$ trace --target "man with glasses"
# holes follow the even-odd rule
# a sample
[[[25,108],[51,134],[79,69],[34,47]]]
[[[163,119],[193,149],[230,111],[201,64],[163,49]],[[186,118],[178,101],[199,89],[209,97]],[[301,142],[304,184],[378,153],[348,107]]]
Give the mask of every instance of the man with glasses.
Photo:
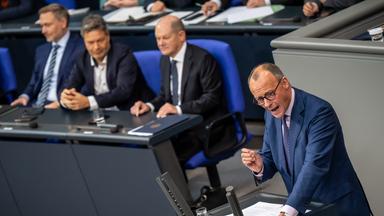
[[[256,176],[259,181],[263,182],[273,177],[276,172],[280,172],[288,193],[288,198],[279,215],[280,216],[286,215],[293,216],[300,214],[304,214],[310,201],[316,201],[326,204],[333,203],[341,216],[353,215],[366,216],[370,214],[369,205],[361,185],[347,154],[340,123],[335,112],[329,103],[304,91],[292,87],[289,81],[275,64],[266,63],[256,67],[251,73],[248,80],[249,87],[258,105],[265,109],[265,130],[262,151],[258,152],[250,149],[242,149],[242,161]]]

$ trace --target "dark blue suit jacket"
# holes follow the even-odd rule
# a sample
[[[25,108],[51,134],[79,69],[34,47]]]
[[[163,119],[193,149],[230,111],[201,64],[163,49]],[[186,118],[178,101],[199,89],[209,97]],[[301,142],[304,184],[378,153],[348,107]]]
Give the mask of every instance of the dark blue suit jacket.
[[[137,100],[147,101],[153,98],[154,94],[149,88],[143,76],[136,60],[130,48],[125,45],[116,43],[111,43],[111,47],[108,53],[107,68],[107,83],[110,91],[106,93],[98,95],[95,95],[94,90],[94,69],[91,65],[90,56],[87,51],[84,51],[77,60],[66,85],[66,88],[76,88],[76,90],[86,96],[94,96],[100,108],[104,108],[116,106],[121,110],[129,110]]]
[[[37,98],[39,93],[42,86],[43,81],[44,69],[48,59],[52,45],[51,43],[45,43],[37,48],[35,54],[35,63],[33,73],[31,79],[23,93],[28,95],[30,98],[29,103],[33,103]],[[59,99],[59,95],[63,89],[65,82],[69,75],[74,65],[75,60],[79,52],[84,49],[83,47],[83,43],[80,37],[72,33],[68,41],[62,57],[58,74],[57,85],[57,96]]]
[[[284,153],[282,137],[282,123],[281,119],[274,118],[269,112],[265,112],[265,128],[264,141],[262,151],[262,155],[264,163],[263,181],[270,179],[278,171],[281,175],[285,184],[289,194],[287,203],[303,214],[306,208],[305,204],[311,201],[318,201],[324,203],[334,203],[340,211],[340,216],[347,212],[351,215],[369,215],[369,211],[362,188],[348,156],[344,142],[342,129],[336,114],[331,105],[327,102],[319,98],[295,88],[295,99],[292,111],[289,132],[289,160],[291,161],[289,170],[285,162],[286,160]]]

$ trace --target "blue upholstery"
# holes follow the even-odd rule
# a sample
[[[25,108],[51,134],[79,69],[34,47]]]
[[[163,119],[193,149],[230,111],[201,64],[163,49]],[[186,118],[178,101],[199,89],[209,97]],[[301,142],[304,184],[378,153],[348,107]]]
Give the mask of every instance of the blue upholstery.
[[[5,94],[8,103],[12,102],[14,100],[13,95],[17,88],[16,76],[15,75],[13,66],[9,52],[8,48],[0,48],[0,87]]]
[[[75,9],[76,7],[76,1],[74,0],[45,0],[47,4],[56,3],[61,5],[68,9]]]
[[[194,39],[187,42],[193,44],[207,50],[210,54],[214,56],[220,67],[222,74],[223,83],[224,91],[226,97],[227,103],[227,108],[230,113],[243,113],[245,108],[244,99],[242,91],[241,83],[237,67],[231,48],[228,44],[220,41],[204,39]],[[238,146],[235,146],[227,151],[213,157],[207,157],[203,151],[201,151],[188,160],[186,164],[185,163],[185,168],[190,169],[203,166],[210,166],[216,164],[222,160],[234,155],[238,149],[242,147],[245,143],[245,142]],[[236,121],[236,125],[237,137],[240,143],[243,138],[244,138],[241,130],[240,123]]]
[[[148,85],[155,94],[158,95],[160,91],[161,80],[160,65],[160,59],[161,55],[160,51],[151,50],[149,51],[138,51],[133,53],[136,58],[143,74],[146,81]]]
[[[238,118],[235,118],[236,129],[238,141],[236,145],[216,155],[208,157],[203,150],[199,152],[186,162],[184,168],[191,169],[204,166],[208,168],[208,173],[211,181],[210,169],[217,173],[216,164],[222,160],[232,156],[246,143],[247,137],[245,126],[243,121],[238,120],[242,119],[241,115],[244,111],[245,107],[240,78],[236,63],[230,46],[226,43],[217,40],[197,39],[193,40],[189,40],[188,43],[198,46],[208,51],[217,61],[221,69],[225,96],[226,96],[227,108],[230,113],[236,113]],[[151,89],[157,94],[159,93],[161,84],[160,61],[161,53],[158,51],[139,51],[134,53],[139,65],[146,80]],[[214,179],[212,185],[219,186],[219,180]]]
[[[185,169],[193,169],[199,167],[206,167],[211,185],[213,188],[217,188],[221,186],[220,180],[216,166],[217,163],[232,156],[241,148],[245,145],[248,139],[248,134],[246,130],[244,122],[242,118],[242,113],[244,112],[245,106],[239,73],[237,67],[231,48],[228,44],[217,40],[199,39],[188,40],[188,43],[198,46],[208,51],[216,60],[219,64],[223,82],[224,92],[227,102],[227,106],[228,112],[237,114],[235,120],[236,133],[238,142],[230,148],[215,155],[208,157],[203,150],[194,155],[188,160],[184,166]]]

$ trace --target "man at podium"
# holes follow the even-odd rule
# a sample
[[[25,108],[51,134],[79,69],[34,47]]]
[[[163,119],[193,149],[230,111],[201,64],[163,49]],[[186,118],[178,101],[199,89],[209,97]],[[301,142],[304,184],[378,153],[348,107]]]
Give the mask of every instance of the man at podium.
[[[304,214],[310,201],[320,202],[326,204],[334,203],[339,216],[368,216],[370,212],[369,205],[356,173],[348,156],[344,142],[342,129],[336,114],[331,105],[327,102],[315,96],[296,88],[292,87],[288,79],[276,65],[267,63],[254,68],[249,77],[249,87],[257,104],[265,109],[265,129],[261,153],[248,149],[242,149],[242,161],[256,176],[259,181],[265,181],[273,177],[276,172],[280,172],[288,193],[288,199],[281,211],[280,216],[286,215],[293,216]]]

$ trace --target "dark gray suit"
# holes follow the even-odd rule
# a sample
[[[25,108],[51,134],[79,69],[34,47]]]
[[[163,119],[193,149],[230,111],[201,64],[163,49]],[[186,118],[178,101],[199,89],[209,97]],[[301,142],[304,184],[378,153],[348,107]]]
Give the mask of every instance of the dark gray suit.
[[[206,137],[205,126],[214,120],[223,115],[227,112],[226,105],[223,93],[222,81],[218,65],[214,58],[204,50],[194,45],[187,44],[186,52],[185,54],[181,84],[181,93],[179,97],[181,101],[180,107],[183,113],[192,114],[198,114],[203,116],[204,122],[197,127],[182,134],[178,138],[174,140],[173,144],[180,161],[183,163],[193,155],[202,149],[202,144]],[[170,59],[166,56],[162,56],[160,64],[162,79],[162,83],[159,96],[150,101],[155,107],[155,111],[167,102],[172,104],[172,99],[170,87]],[[213,132],[212,136],[223,136],[224,127]],[[233,134],[227,134],[230,136]]]
[[[109,88],[109,92],[98,95],[95,95],[94,84],[94,69],[91,65],[90,56],[88,52],[84,51],[78,58],[69,78],[66,88],[74,88],[79,92],[86,96],[94,96],[100,108],[104,108],[116,106],[121,110],[129,110],[136,100],[149,100],[153,98],[153,93],[148,87],[135,58],[130,48],[123,44],[111,43],[111,47],[108,53],[107,68],[107,83]]]

